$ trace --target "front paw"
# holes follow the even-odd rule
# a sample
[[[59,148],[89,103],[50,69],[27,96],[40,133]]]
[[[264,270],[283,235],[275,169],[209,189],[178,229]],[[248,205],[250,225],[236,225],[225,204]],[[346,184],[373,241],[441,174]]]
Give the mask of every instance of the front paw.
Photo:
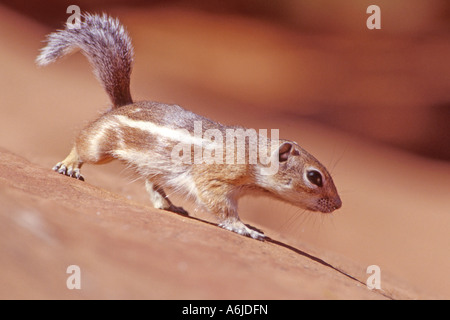
[[[266,237],[262,232],[250,228],[243,223],[239,220],[235,221],[228,221],[222,222],[219,226],[225,229],[245,236],[250,237],[257,240],[264,241]]]

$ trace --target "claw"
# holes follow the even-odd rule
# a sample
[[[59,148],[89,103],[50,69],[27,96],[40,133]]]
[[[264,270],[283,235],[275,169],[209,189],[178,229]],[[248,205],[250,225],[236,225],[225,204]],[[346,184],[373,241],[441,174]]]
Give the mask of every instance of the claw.
[[[60,162],[56,164],[52,169],[54,171],[58,172],[58,170],[60,167],[62,163]]]
[[[52,170],[69,177],[75,178],[81,181],[84,181],[84,177],[81,175],[80,170],[79,168],[73,168],[73,166],[66,167],[62,162],[58,162],[52,169]]]
[[[79,180],[84,181],[84,178],[81,174],[79,169],[75,169],[74,171],[74,175],[71,175],[71,177],[74,177]]]
[[[62,164],[59,169],[58,171],[61,175],[62,174],[66,175],[67,170],[66,166]]]

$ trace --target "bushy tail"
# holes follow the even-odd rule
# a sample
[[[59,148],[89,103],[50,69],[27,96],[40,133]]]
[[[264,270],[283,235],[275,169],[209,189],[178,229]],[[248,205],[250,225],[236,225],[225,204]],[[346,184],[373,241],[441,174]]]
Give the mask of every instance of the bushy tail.
[[[101,15],[82,14],[83,21],[80,28],[68,28],[52,33],[47,36],[47,45],[41,49],[41,54],[37,57],[36,63],[41,66],[47,65],[55,61],[61,57],[79,48],[88,59],[93,67],[94,73],[108,94],[115,108],[132,103],[130,91],[130,75],[131,75],[134,51],[128,33],[118,20],[110,17],[105,14]]]

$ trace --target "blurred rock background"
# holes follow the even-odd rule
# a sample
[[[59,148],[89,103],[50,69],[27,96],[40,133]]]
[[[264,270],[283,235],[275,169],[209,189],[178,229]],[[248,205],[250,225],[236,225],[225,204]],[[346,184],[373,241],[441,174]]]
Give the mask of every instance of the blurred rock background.
[[[140,19],[154,26],[152,32],[133,30],[133,39],[140,45],[150,46],[159,63],[151,65],[151,57],[138,56],[139,73],[147,72],[156,74],[161,81],[180,79],[210,95],[222,96],[264,113],[268,118],[287,115],[293,119],[310,119],[367,138],[423,156],[450,161],[450,2],[443,0],[370,0],[281,0],[277,1],[261,0],[193,0],[189,1],[97,0],[61,1],[57,0],[33,1],[2,0],[1,3],[47,25],[49,29],[60,28],[67,17],[64,13],[69,4],[77,4],[83,11],[112,13],[119,17],[122,9],[131,7],[142,9]],[[381,9],[381,30],[367,30],[366,25],[366,7],[376,3]],[[149,99],[148,88],[141,88],[138,83],[131,83],[136,93]],[[159,14],[146,15],[146,11]]]

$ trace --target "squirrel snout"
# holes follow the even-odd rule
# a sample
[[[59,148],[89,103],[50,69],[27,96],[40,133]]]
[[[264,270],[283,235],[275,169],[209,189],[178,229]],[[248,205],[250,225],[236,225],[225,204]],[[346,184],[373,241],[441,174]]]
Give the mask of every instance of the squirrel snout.
[[[335,196],[337,197],[334,200],[334,210],[336,210],[342,207],[342,201],[339,196]]]
[[[318,210],[323,213],[330,213],[342,207],[342,201],[338,195],[337,195],[333,198],[322,198],[318,200]]]

